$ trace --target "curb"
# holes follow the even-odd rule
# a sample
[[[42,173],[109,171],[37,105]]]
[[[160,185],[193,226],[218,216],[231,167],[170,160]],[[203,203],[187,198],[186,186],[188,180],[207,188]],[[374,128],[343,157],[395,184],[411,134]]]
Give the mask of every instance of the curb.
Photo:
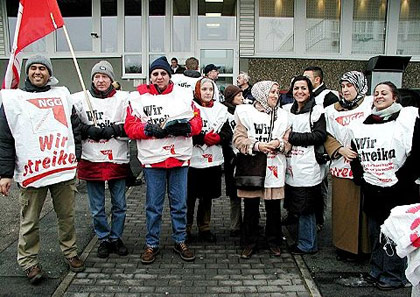
[[[322,297],[322,296],[317,286],[310,273],[309,269],[304,261],[302,256],[300,255],[295,255],[291,254],[291,255],[294,259],[297,266],[307,289],[309,290],[312,297]],[[287,228],[285,227],[284,226],[283,231],[287,239],[287,243],[289,247],[292,240],[291,239],[291,235]]]

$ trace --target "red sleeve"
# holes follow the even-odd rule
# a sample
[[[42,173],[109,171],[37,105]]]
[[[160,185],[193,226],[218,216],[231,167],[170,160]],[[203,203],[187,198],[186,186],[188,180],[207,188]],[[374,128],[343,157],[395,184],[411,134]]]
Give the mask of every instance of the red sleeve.
[[[193,102],[192,106],[193,108],[194,116],[189,122],[191,126],[191,136],[199,135],[202,129],[202,120],[200,114],[200,110],[196,107],[195,106]]]
[[[137,116],[132,115],[132,110],[131,106],[127,106],[127,115],[125,121],[124,128],[127,135],[130,139],[148,139],[152,137],[150,137],[145,135],[144,133],[144,129],[147,123],[142,123],[139,118],[135,117]]]

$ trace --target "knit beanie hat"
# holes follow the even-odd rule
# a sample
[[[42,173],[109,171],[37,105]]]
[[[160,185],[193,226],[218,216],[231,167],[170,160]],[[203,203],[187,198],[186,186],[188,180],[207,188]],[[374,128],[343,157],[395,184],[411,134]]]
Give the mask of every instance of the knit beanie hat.
[[[242,90],[238,87],[234,85],[228,85],[225,90],[224,93],[225,101],[230,102],[232,102],[234,98],[238,93],[242,92]]]
[[[93,80],[93,76],[97,73],[105,74],[110,77],[111,81],[115,81],[115,77],[112,65],[107,61],[103,60],[93,66],[91,73],[91,77]]]
[[[51,61],[48,57],[41,55],[35,55],[28,58],[28,59],[25,66],[25,73],[28,74],[29,69],[31,65],[36,64],[41,64],[45,66],[48,69],[50,76],[53,76],[53,70]]]
[[[154,61],[152,63],[150,66],[149,72],[150,74],[156,69],[162,69],[166,71],[171,78],[171,68],[165,56],[163,56],[158,58]]]
[[[28,76],[28,72],[31,65],[36,64],[41,64],[45,66],[48,70],[50,77],[47,83],[47,85],[48,85],[52,86],[58,84],[58,80],[53,76],[53,69],[51,61],[48,57],[41,55],[37,54],[39,55],[34,55],[28,58],[28,59],[25,65],[25,72]]]

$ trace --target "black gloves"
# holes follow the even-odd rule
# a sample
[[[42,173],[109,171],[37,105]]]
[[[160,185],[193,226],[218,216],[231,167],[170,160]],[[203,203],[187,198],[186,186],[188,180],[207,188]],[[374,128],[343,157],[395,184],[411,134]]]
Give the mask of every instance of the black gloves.
[[[124,124],[113,124],[110,126],[106,127],[102,129],[102,139],[109,139],[117,137],[122,137],[126,136],[126,134],[124,128]]]
[[[106,140],[117,137],[123,137],[127,136],[124,129],[124,124],[113,124],[110,126],[102,128],[94,126],[95,125],[88,125],[84,124],[82,128],[82,139],[91,139],[95,141],[98,141],[102,139],[106,139]]]
[[[178,136],[189,136],[187,135],[191,133],[191,127],[189,123],[176,123],[172,125],[171,125],[166,128],[165,129],[169,135]]]
[[[155,124],[148,123],[145,127],[144,130],[145,135],[148,136],[153,136],[157,138],[163,138],[167,136],[168,134],[166,130],[161,128],[159,125]]]
[[[100,141],[98,140],[102,139],[102,129],[94,126],[92,125],[87,125],[85,129],[85,133],[82,133],[83,139],[89,138],[95,141]]]

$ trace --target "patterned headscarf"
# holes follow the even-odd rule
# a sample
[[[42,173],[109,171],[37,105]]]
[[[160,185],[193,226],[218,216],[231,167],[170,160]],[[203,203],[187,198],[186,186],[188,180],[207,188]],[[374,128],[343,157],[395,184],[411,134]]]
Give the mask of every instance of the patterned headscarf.
[[[354,100],[350,101],[345,100],[344,98],[340,96],[340,100],[339,101],[340,105],[344,108],[349,109],[353,108],[358,102],[364,98],[368,90],[367,80],[363,73],[356,71],[351,71],[343,74],[339,81],[340,85],[343,81],[347,81],[351,83],[355,88],[357,92],[357,96]]]
[[[251,90],[251,93],[255,100],[260,103],[266,113],[271,113],[273,109],[268,105],[268,99],[269,93],[274,84],[278,85],[278,83],[273,81],[261,81],[256,83],[255,83]]]

